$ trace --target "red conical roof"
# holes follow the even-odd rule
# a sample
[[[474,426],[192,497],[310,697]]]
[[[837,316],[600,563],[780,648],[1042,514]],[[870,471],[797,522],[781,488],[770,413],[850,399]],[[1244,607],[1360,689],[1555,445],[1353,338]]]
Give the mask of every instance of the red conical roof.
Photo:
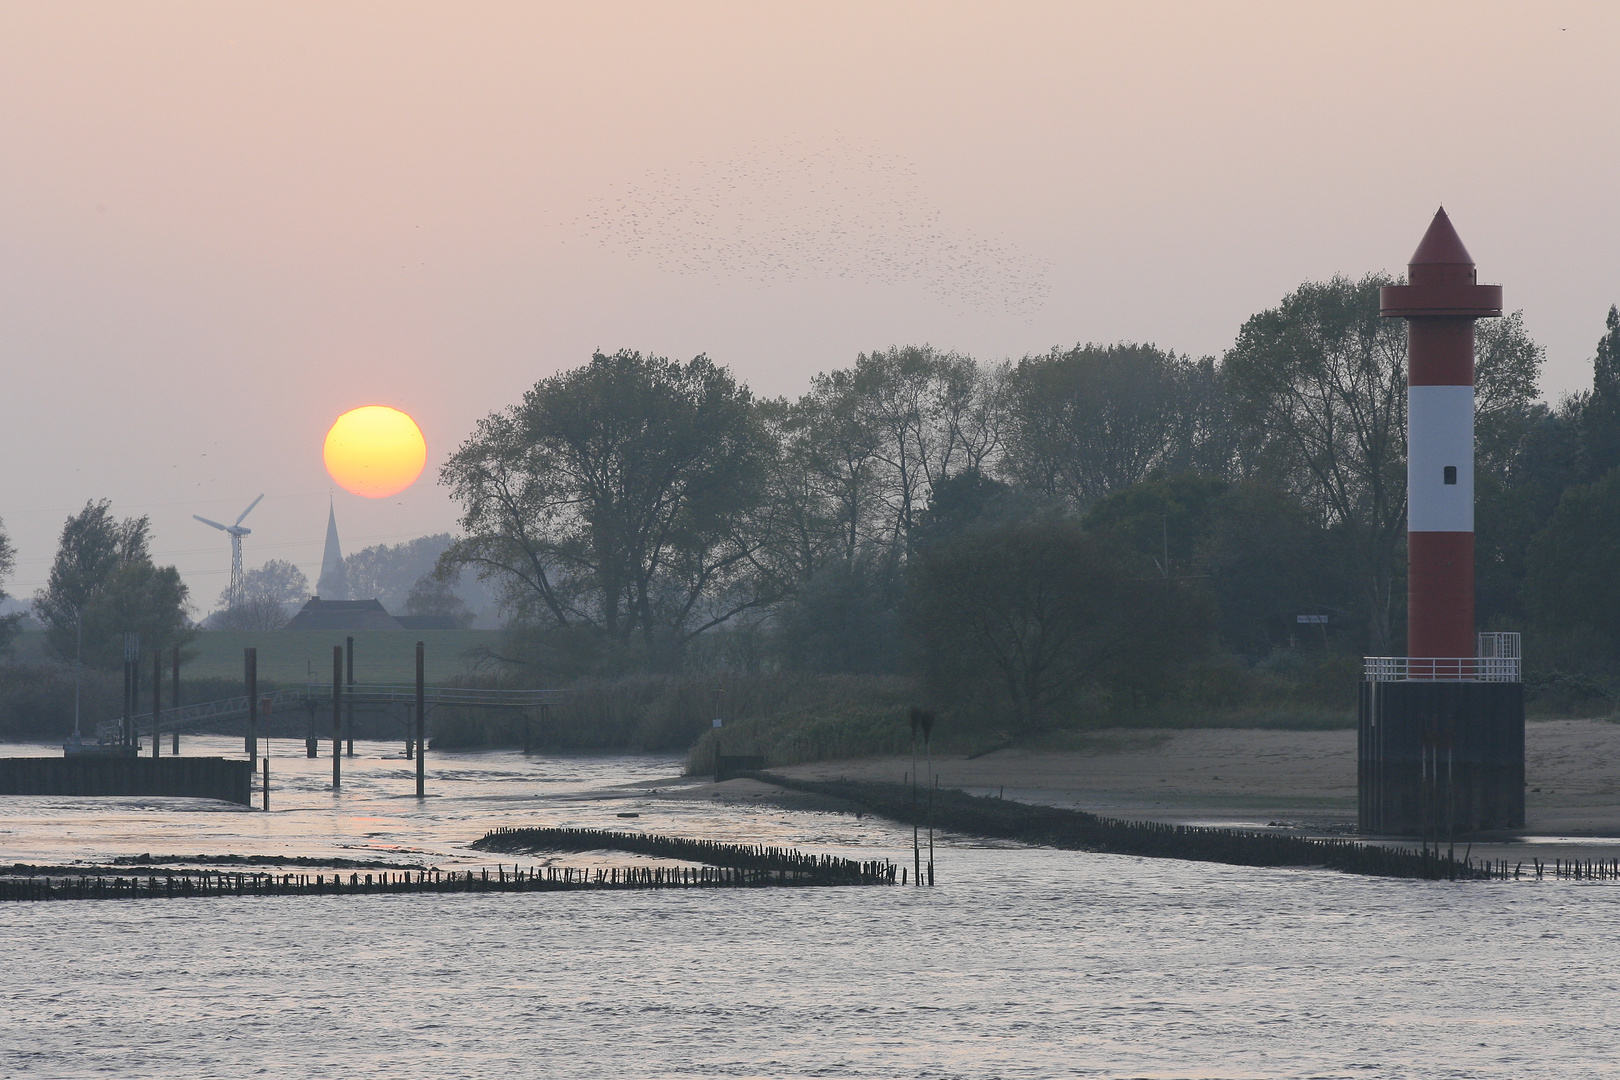
[[[1442,206],[1437,212],[1418,247],[1409,260],[1409,280],[1415,284],[1450,284],[1473,283],[1475,279],[1473,260],[1454,228]]]

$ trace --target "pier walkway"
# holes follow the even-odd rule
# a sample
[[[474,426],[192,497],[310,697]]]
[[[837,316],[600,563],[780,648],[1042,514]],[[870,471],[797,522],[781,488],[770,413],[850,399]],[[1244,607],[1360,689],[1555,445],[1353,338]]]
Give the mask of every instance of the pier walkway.
[[[449,706],[465,708],[536,709],[559,701],[565,691],[486,689],[449,686],[425,686],[424,691],[426,708]],[[184,730],[205,722],[226,722],[248,718],[250,698],[245,695],[160,710],[158,730],[163,733]],[[311,685],[258,694],[261,716],[285,709],[316,710],[332,707],[333,695],[331,686]],[[417,696],[415,684],[355,684],[343,686],[343,705],[361,708],[395,705],[414,705]],[[97,725],[97,740],[103,744],[118,743],[123,722],[122,718],[114,718]],[[133,716],[134,729],[144,735],[152,732],[152,712],[148,710]]]

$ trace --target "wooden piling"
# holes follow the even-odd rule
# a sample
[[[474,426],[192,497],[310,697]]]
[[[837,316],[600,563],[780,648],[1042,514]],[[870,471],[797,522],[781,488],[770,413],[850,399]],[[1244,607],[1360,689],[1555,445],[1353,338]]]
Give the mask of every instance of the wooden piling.
[[[332,787],[334,792],[340,789],[341,785],[343,680],[343,647],[334,645],[333,650],[332,709]]]
[[[257,737],[258,703],[256,661],[256,648],[244,648],[244,678],[248,703],[248,727],[245,739],[245,751],[250,762],[257,763]]]
[[[355,756],[354,741],[354,709],[353,700],[355,680],[354,673],[354,638],[350,635],[346,639],[345,661],[346,669],[346,683],[348,696],[345,713],[346,743],[346,755],[351,758]]]

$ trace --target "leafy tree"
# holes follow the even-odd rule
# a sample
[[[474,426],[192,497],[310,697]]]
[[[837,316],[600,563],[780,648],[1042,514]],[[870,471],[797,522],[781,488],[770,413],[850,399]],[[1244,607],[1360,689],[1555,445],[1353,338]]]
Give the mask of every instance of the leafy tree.
[[[1525,585],[1526,605],[1540,627],[1547,629],[1596,631],[1604,636],[1611,648],[1620,646],[1620,468],[1613,469],[1595,484],[1573,486],[1565,491],[1546,526],[1529,546]]]
[[[303,571],[289,561],[273,559],[243,574],[241,594],[231,606],[217,613],[208,620],[209,628],[221,630],[276,630],[286,625],[290,617],[287,606],[304,601],[309,595],[309,583]]]
[[[4,529],[3,520],[0,520],[0,603],[9,598],[3,587],[6,579],[15,568],[15,553],[11,542]],[[22,618],[22,611],[10,615],[0,616],[0,653],[8,648]]]
[[[46,587],[36,594],[33,608],[46,625],[48,646],[61,658],[74,658],[81,624],[85,662],[94,666],[115,667],[123,660],[123,633],[139,633],[143,651],[181,642],[189,636],[186,615],[189,594],[176,568],[154,566],[148,548],[150,524],[146,516],[119,521],[111,514],[110,501],[88,502],[83,510],[66,521]]]
[[[1221,637],[1229,649],[1260,658],[1289,642],[1297,614],[1347,613],[1354,600],[1344,575],[1336,571],[1342,564],[1335,534],[1323,529],[1290,493],[1258,479],[1233,483],[1217,478],[1186,474],[1165,480],[1149,481],[1115,493],[1096,505],[1084,520],[1085,528],[1112,538],[1130,561],[1132,575],[1178,583],[1189,595],[1213,604]]]
[[[1038,515],[1037,505],[1023,493],[982,473],[977,467],[970,467],[933,485],[929,505],[919,520],[917,547],[950,541],[968,529],[993,522]]]
[[[1092,683],[1136,693],[1163,679],[1167,668],[1201,651],[1203,609],[1176,586],[1133,577],[1108,543],[1063,522],[1018,522],[965,532],[953,542],[923,549],[911,566],[908,614],[927,680],[936,695],[951,701],[971,695],[975,686],[994,685],[1015,725],[1026,732],[1046,728],[1079,691]]]
[[[1011,370],[1007,382],[1008,416],[1002,470],[1018,483],[1051,498],[1060,498],[1083,510],[1110,494],[1159,474],[1190,468],[1211,428],[1210,397],[1213,365],[1196,365],[1177,355],[1146,344],[1086,345],[1038,357],[1026,357]]]
[[[611,356],[597,353],[588,365],[538,382],[519,405],[486,418],[440,472],[461,505],[464,536],[445,553],[441,566],[469,565],[498,579],[514,609],[554,627],[594,626],[621,648],[637,642],[653,662],[672,663],[690,638],[782,595],[782,583],[759,574],[770,447],[753,398],[727,371],[701,356],[686,364],[624,350]]]
[[[1239,416],[1261,445],[1262,468],[1342,535],[1355,568],[1372,649],[1394,651],[1397,617],[1401,609],[1403,547],[1406,528],[1406,334],[1404,321],[1379,317],[1379,289],[1394,280],[1379,273],[1354,281],[1344,277],[1300,286],[1276,308],[1248,319],[1224,362]],[[1512,434],[1514,418],[1532,406],[1542,352],[1525,334],[1518,314],[1479,329],[1476,339],[1476,410],[1489,454]]]
[[[1519,593],[1524,574],[1525,552],[1532,537],[1544,526],[1564,487],[1576,478],[1579,452],[1578,425],[1569,419],[1567,406],[1552,408],[1535,400],[1545,350],[1527,335],[1521,311],[1502,318],[1476,323],[1475,501],[1476,617],[1481,627],[1522,620]]]
[[[799,585],[793,598],[781,607],[776,641],[786,667],[818,673],[886,674],[898,670],[900,659],[900,618],[898,596],[886,586],[879,571],[861,561],[847,562],[831,561]]]
[[[360,598],[377,598],[388,611],[395,612],[403,610],[408,597],[422,576],[433,572],[440,557],[453,544],[453,537],[447,532],[420,537],[397,545],[378,544],[351,553],[344,558],[344,574],[351,595]]]
[[[405,613],[416,616],[447,616],[453,619],[459,628],[466,629],[472,625],[475,615],[454,591],[450,583],[428,573],[417,580],[407,598],[404,607]]]
[[[1306,283],[1287,296],[1279,307],[1249,318],[1224,361],[1243,419],[1272,445],[1279,480],[1325,520],[1342,528],[1356,565],[1372,649],[1385,654],[1394,649],[1401,548],[1405,533],[1405,433],[1406,411],[1405,328],[1402,320],[1379,317],[1379,289],[1393,280],[1375,273],[1356,281],[1339,276],[1326,283]]]
[[[986,470],[1000,446],[1005,419],[1005,366],[982,366],[962,354],[940,352],[924,344],[860,354],[852,367],[817,375],[809,392],[796,402],[772,407],[779,419],[786,498],[796,530],[791,537],[803,578],[809,576],[829,558],[869,562],[888,588],[894,584],[912,548],[922,508],[937,485],[966,469]]]
[[[1475,414],[1476,472],[1501,474],[1511,469],[1523,432],[1523,424],[1537,397],[1541,370],[1545,360],[1545,349],[1528,336],[1521,310],[1498,319],[1479,320],[1475,329]]]
[[[1094,506],[1082,521],[1086,529],[1109,536],[1134,559],[1138,575],[1169,580],[1184,579],[1193,572],[1192,566],[1210,531],[1210,505],[1231,487],[1228,480],[1185,473],[1168,479],[1144,482],[1115,492]]]
[[[1620,308],[1612,304],[1606,318],[1606,332],[1598,344],[1593,364],[1594,374],[1593,388],[1585,403],[1583,421],[1586,437],[1586,454],[1591,475],[1600,476],[1620,464]]]
[[[1327,614],[1335,631],[1343,616],[1354,616],[1357,589],[1353,575],[1346,573],[1341,533],[1323,529],[1291,493],[1259,480],[1238,482],[1206,504],[1207,523],[1193,566],[1215,602],[1222,640],[1229,649],[1253,657],[1262,657],[1287,644],[1298,627],[1296,617],[1301,614]]]

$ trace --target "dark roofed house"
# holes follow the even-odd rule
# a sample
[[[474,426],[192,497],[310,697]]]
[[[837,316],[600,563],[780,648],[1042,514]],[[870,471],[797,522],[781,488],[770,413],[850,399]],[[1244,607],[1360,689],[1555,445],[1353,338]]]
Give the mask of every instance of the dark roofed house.
[[[388,613],[377,599],[325,601],[315,595],[283,628],[288,631],[327,631],[394,630],[402,629],[400,622]]]

